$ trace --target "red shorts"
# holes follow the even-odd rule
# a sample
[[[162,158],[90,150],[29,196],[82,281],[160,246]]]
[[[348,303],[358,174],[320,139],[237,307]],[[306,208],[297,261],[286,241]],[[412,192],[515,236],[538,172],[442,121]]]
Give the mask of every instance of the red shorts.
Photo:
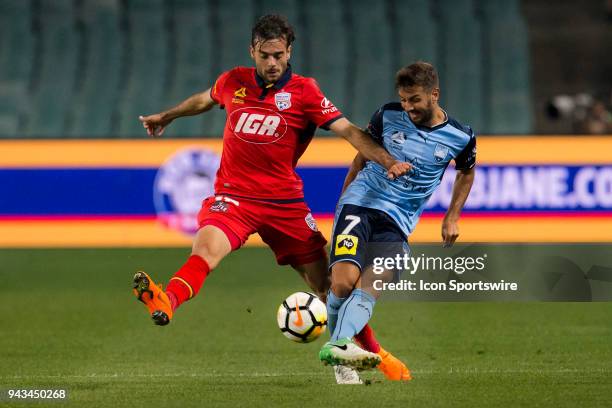
[[[250,235],[257,232],[275,254],[278,264],[302,265],[316,261],[326,256],[325,248],[327,241],[317,229],[315,221],[311,214],[310,210],[304,201],[285,203],[269,202],[224,195],[210,196],[203,201],[198,217],[199,226],[213,225],[223,230],[230,241],[233,250],[242,246]]]

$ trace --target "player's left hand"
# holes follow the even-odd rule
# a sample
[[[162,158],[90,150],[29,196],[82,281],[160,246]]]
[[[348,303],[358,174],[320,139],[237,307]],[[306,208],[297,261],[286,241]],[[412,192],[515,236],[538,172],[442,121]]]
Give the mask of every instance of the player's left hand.
[[[388,170],[387,175],[389,179],[393,180],[401,176],[406,174],[412,169],[412,165],[409,163],[405,162],[395,161]]]
[[[457,221],[449,219],[445,217],[442,224],[442,231],[443,247],[450,247],[454,244],[457,239],[459,235],[459,229]]]

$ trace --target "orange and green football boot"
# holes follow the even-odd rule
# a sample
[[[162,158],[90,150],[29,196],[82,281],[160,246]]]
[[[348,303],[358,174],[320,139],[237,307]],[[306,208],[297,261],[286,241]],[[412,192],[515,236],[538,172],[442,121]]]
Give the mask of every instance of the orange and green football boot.
[[[161,326],[169,324],[173,314],[170,300],[160,285],[155,284],[149,275],[142,271],[138,271],[134,276],[133,281],[133,292],[137,299],[144,303],[148,309],[155,324]]]
[[[397,381],[409,381],[412,379],[410,371],[400,360],[387,351],[381,347],[379,352],[377,354],[381,357],[382,361],[380,363],[377,367],[385,376],[388,380]]]
[[[359,347],[349,337],[335,341],[329,341],[322,346],[319,353],[319,358],[324,365],[330,365],[334,366],[341,365],[349,367],[358,370],[366,370],[374,368],[381,362],[381,358],[378,354],[367,351]]]

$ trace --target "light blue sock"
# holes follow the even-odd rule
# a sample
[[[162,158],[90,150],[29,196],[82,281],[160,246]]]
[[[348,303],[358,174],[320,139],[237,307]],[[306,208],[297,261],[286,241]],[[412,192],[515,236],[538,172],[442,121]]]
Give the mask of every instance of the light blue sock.
[[[329,332],[333,333],[335,329],[338,316],[339,310],[343,303],[345,302],[346,298],[339,298],[333,293],[330,288],[327,295],[327,300],[326,302],[328,318],[328,324]]]
[[[351,294],[342,305],[338,313],[338,321],[331,337],[331,341],[336,341],[345,338],[352,338],[359,333],[371,318],[376,299],[370,294],[360,289],[354,289]]]

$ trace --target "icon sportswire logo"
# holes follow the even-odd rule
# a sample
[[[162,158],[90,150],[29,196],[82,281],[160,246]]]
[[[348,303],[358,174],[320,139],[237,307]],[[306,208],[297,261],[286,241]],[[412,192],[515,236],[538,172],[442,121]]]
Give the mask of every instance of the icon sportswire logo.
[[[286,120],[278,113],[269,109],[256,107],[249,107],[234,110],[230,116],[230,129],[236,137],[248,143],[261,144],[275,143],[279,140],[286,134],[288,127]]]

